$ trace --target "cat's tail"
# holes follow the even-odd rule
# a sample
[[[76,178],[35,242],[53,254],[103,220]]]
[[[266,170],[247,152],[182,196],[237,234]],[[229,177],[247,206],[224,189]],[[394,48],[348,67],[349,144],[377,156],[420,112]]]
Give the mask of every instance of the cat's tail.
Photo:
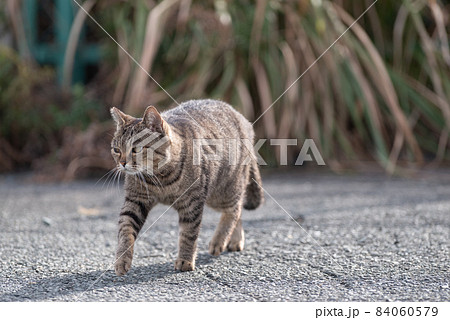
[[[262,187],[262,182],[258,165],[255,160],[250,164],[249,180],[246,189],[245,201],[244,205],[244,209],[249,210],[253,210],[257,208],[264,200],[264,193]]]

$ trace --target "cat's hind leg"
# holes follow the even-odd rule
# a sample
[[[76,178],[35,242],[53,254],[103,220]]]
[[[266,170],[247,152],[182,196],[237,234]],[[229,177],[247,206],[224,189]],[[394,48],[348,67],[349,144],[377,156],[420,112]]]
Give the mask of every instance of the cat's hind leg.
[[[238,234],[240,229],[242,229],[242,225],[240,222],[241,213],[242,209],[242,199],[233,206],[229,208],[224,209],[221,216],[220,221],[212,238],[209,245],[209,253],[212,255],[217,256],[224,251],[231,239],[234,231],[238,226]],[[243,231],[242,233],[242,239],[243,237]]]
[[[244,248],[245,239],[243,225],[242,227],[242,222],[241,217],[238,221],[232,234],[229,242],[227,246],[228,251],[242,251]]]

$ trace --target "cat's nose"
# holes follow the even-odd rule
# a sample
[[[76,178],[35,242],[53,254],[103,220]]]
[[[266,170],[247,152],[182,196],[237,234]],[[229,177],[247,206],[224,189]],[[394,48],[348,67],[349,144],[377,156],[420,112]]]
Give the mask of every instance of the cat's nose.
[[[126,161],[120,161],[120,163],[124,168],[126,164]]]

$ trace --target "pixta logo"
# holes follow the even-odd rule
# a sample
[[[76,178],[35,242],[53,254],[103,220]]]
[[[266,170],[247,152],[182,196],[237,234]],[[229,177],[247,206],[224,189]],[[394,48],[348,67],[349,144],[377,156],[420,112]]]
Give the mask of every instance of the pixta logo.
[[[239,164],[244,165],[248,165],[254,156],[259,165],[267,165],[267,163],[260,154],[259,151],[264,144],[266,143],[267,139],[260,139],[253,145],[251,141],[247,139],[193,139],[193,165],[200,165],[202,158],[206,161],[228,161],[228,165],[237,165],[237,156],[239,148],[244,148],[249,151],[244,159]],[[305,161],[314,161],[319,165],[326,165],[316,145],[312,139],[306,139],[303,144],[299,154],[294,165],[303,165]],[[287,165],[287,151],[289,146],[298,146],[298,139],[270,139],[270,145],[276,146],[280,146],[280,165]]]
[[[146,173],[153,174],[155,168],[160,169],[167,164],[170,160],[166,153],[157,149],[162,149],[161,147],[170,142],[170,140],[168,136],[146,129],[135,135],[128,143],[127,149],[131,150],[131,152],[127,152],[127,162],[130,160],[138,166],[145,169]]]

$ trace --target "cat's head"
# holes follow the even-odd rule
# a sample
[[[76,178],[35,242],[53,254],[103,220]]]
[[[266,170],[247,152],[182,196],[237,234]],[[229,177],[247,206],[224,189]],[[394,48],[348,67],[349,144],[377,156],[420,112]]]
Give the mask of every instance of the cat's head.
[[[136,118],[126,114],[114,107],[109,110],[117,126],[114,136],[111,143],[111,153],[116,163],[119,170],[129,174],[135,174],[139,173],[152,174],[162,168],[170,159],[170,149],[169,128],[154,106],[149,106],[145,111],[142,118]]]

